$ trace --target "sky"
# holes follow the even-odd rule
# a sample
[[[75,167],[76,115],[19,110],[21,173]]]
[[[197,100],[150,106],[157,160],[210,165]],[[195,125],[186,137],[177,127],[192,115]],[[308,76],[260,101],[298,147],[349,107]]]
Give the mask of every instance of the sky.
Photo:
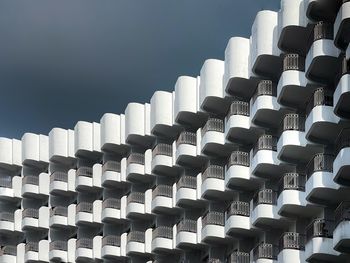
[[[236,36],[249,37],[254,19],[257,12],[264,9],[279,10],[280,0],[58,0],[0,0],[0,136],[20,139],[25,132],[48,134],[53,127],[73,129],[78,120],[98,122],[104,113],[109,112],[120,114],[124,112],[128,102],[148,102],[156,90],[172,91],[177,78],[182,75],[197,76],[204,61],[209,58],[224,59],[224,51],[230,37]]]

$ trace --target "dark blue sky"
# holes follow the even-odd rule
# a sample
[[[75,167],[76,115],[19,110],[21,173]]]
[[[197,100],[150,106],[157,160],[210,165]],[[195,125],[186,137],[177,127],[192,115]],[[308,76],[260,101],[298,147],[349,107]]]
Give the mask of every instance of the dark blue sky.
[[[263,9],[278,10],[280,0],[124,0],[0,0],[0,84],[1,88],[0,105],[0,136],[19,138],[26,132],[31,132],[47,134],[53,127],[73,128],[77,120],[98,121],[104,112],[122,113],[129,102],[148,102],[155,90],[173,90],[175,81],[179,75],[198,75],[203,61],[208,58],[223,59],[225,47],[229,38],[233,36],[249,36],[252,23],[257,12]]]

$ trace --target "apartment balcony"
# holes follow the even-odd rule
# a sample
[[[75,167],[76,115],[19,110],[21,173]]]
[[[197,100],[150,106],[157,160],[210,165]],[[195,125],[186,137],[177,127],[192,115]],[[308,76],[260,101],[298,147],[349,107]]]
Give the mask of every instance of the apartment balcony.
[[[49,226],[48,217],[49,219],[49,211],[48,207],[42,207],[38,209],[31,208],[27,208],[22,211],[22,230],[48,230]]]
[[[71,214],[68,211],[69,207],[57,206],[55,207],[50,209],[50,215],[49,224],[50,228],[71,228],[75,227],[75,223],[73,219]]]
[[[145,193],[143,192],[132,192],[128,195],[127,200],[126,213],[126,217],[129,218],[144,219],[150,216],[150,212],[151,211],[147,212],[145,207],[149,205],[145,203]],[[148,210],[149,209],[150,211],[150,208],[146,209]]]
[[[334,34],[335,32],[334,42],[337,47],[342,50],[346,49],[350,41],[349,35],[350,21],[350,5],[349,1],[345,0],[341,1],[339,1],[341,4],[334,23]]]
[[[275,85],[272,81],[268,80],[261,80],[258,84],[257,88],[250,102],[251,107],[250,112],[251,118],[251,122],[256,125],[265,127],[272,128],[276,126],[276,122],[282,118],[281,114],[279,111],[279,107],[276,96],[277,96],[277,90]]]
[[[122,242],[123,243],[125,247],[126,241],[126,234],[122,234],[121,236],[117,235],[108,235],[103,237],[102,240],[102,249],[101,254],[102,258],[106,259],[107,260],[115,260],[125,258],[125,252],[121,246]]]
[[[1,175],[0,178],[0,200],[17,202],[18,201],[22,198],[21,191],[22,182],[22,178],[19,176],[11,176]]]
[[[153,188],[152,195],[152,203],[151,205],[153,214],[154,213],[172,213],[173,203],[173,186],[169,185],[157,185],[154,190]]]
[[[89,202],[81,202],[76,205],[76,216],[75,221],[77,226],[80,225],[95,225],[94,218],[93,203]]]
[[[202,174],[201,194],[202,198],[208,199],[209,198],[219,198],[224,196],[228,194],[226,193],[225,192],[225,175],[224,168],[223,166],[215,165],[209,165]]]
[[[197,149],[197,134],[194,132],[182,131],[176,141],[176,153],[175,157],[176,161],[176,164],[187,167],[199,167],[201,166],[203,162],[203,158],[201,158]]]
[[[225,216],[224,212],[210,211],[203,216],[201,221],[202,225],[201,234],[201,242],[209,243],[214,242],[222,242],[225,237]]]
[[[75,186],[73,182],[67,179],[71,176],[68,175],[71,173],[71,175],[75,177],[75,170],[71,169],[67,174],[67,172],[57,171],[53,172],[50,176],[50,183],[49,190],[50,194],[57,195],[64,195],[64,196],[68,195],[72,195],[76,194],[75,190]]]
[[[266,243],[262,243],[260,244],[252,250],[252,252],[253,262],[258,263],[277,263],[278,261],[278,246],[272,244]]]
[[[342,201],[335,211],[334,215],[335,221],[335,228],[333,234],[333,246],[336,251],[344,253],[349,253],[350,249],[350,202],[348,201]]]
[[[193,176],[182,175],[176,184],[176,202],[177,206],[189,206],[193,205],[195,206],[198,200],[197,193],[197,177]]]
[[[122,166],[120,161],[115,161],[109,160],[104,163],[102,167],[102,172],[101,185],[104,187],[117,187],[119,188],[127,185],[125,173],[126,172],[122,173],[121,170],[121,166]]]
[[[39,246],[39,242],[28,242],[25,244],[25,248],[24,261],[27,262],[48,262],[48,260],[42,261],[40,259]],[[42,251],[40,250],[41,253],[47,253],[46,256],[48,253],[50,251]]]
[[[326,84],[332,84],[338,72],[340,64],[339,56],[341,52],[335,47],[333,39],[333,26],[331,23],[323,22],[319,22],[314,26],[314,30],[313,34],[314,36],[313,40],[314,40],[306,57],[305,66],[306,71],[305,75],[309,80]]]
[[[121,199],[115,198],[108,198],[104,200],[103,199],[102,208],[102,214],[101,218],[102,222],[107,223],[115,223],[122,222],[126,219],[125,210],[125,203],[124,205],[124,209],[120,208],[122,207],[121,203],[122,203]]]
[[[305,3],[307,17],[312,21],[328,21],[333,22],[337,14],[339,8],[341,4],[341,1],[336,0],[332,1],[316,0],[307,0]]]
[[[306,236],[305,255],[305,259],[310,262],[320,262],[324,261],[331,262],[338,262],[337,257],[340,253],[333,249],[333,239],[334,221],[327,220],[323,219],[315,219],[306,229]]]
[[[305,262],[305,235],[294,232],[285,232],[280,239],[279,243],[279,247],[278,262],[294,263],[301,262],[299,263]]]
[[[3,246],[0,250],[0,262],[13,263],[17,263],[17,246]]]
[[[156,253],[167,252],[171,251],[174,247],[173,234],[173,227],[163,226],[158,226],[153,230],[152,235],[152,252]]]
[[[151,165],[152,169],[152,173],[158,175],[165,175],[167,176],[176,175],[178,169],[175,165],[173,155],[174,155],[173,148],[172,144],[160,143],[153,148],[152,153],[152,160]]]
[[[256,141],[259,131],[255,128],[250,126],[250,106],[248,102],[236,100],[232,102],[228,112],[226,116],[226,122],[225,129],[226,139],[234,143],[241,144],[251,144]]]
[[[63,241],[58,240],[50,242],[49,247],[49,260],[53,262],[68,262],[68,243],[67,241]]]
[[[226,211],[225,218],[226,218],[225,223],[225,231],[226,235],[232,235],[236,237],[240,236],[244,236],[243,237],[252,235],[250,220],[250,207],[249,203],[240,201],[233,201],[230,205]]]
[[[49,140],[48,136],[44,135],[40,135],[31,133],[25,133],[22,137],[22,163],[29,166],[38,168],[39,170],[43,170],[47,168],[49,160]]]
[[[335,83],[337,85],[334,94],[333,98],[334,112],[338,117],[343,118],[349,118],[350,116],[350,108],[349,104],[350,98],[350,73],[349,56],[350,48],[348,48],[347,51],[347,55],[342,58],[342,64],[339,76],[339,81]]]
[[[245,252],[237,251],[235,251],[230,254],[227,260],[228,263],[250,263],[250,254]]]
[[[307,82],[305,75],[305,58],[300,55],[296,54],[287,54],[284,56],[283,67],[283,72],[281,76],[277,85],[277,94],[278,102],[282,105],[287,107],[298,108],[303,108],[307,102],[308,98],[311,96],[313,89]]]
[[[74,148],[75,156],[81,158],[96,161],[100,159],[102,155],[101,150],[101,142],[100,138],[101,130],[100,124],[95,122],[92,123],[84,121],[78,121],[74,128]]]
[[[146,157],[144,153],[140,153],[132,152],[127,158],[126,179],[131,182],[147,182],[151,180],[152,176],[149,175],[151,171],[147,172],[147,168],[145,167],[150,164],[146,162]]]
[[[282,221],[278,213],[277,202],[277,192],[270,189],[264,189],[256,193],[252,201],[253,208],[251,212],[251,222],[254,226],[259,227],[267,227],[265,226],[274,227],[278,227]]]
[[[224,121],[222,119],[214,118],[209,118],[204,126],[201,130],[201,152],[206,155],[222,156],[226,156],[228,152],[227,146],[226,148],[225,145]]]
[[[333,172],[334,178],[333,180],[337,183],[341,185],[348,186],[350,186],[350,172],[349,174],[350,168],[350,129],[347,128],[342,130],[342,131],[336,140],[336,157],[333,163]]]
[[[9,212],[1,211],[0,214],[0,233],[4,234],[10,234],[14,232],[15,230],[15,219],[14,214],[13,212]]]
[[[47,186],[49,183],[49,175],[46,173],[41,173],[38,175],[25,175],[22,179],[22,195],[23,197],[32,198],[37,198],[44,199],[48,198],[49,192],[49,188],[48,190]]]
[[[246,152],[240,151],[233,151],[231,154],[226,167],[225,180],[225,186],[230,189],[237,190],[242,190],[240,189],[248,190],[252,190],[257,188],[257,181],[255,177],[251,175],[250,170],[250,154]]]
[[[333,112],[333,98],[332,91],[323,88],[319,88],[314,92],[312,97],[308,104],[306,111],[307,111],[307,118],[305,122],[305,126],[306,138],[310,141],[317,143],[329,144],[334,142],[334,138],[339,134],[340,130],[338,125],[339,119]]]
[[[91,167],[79,167],[76,171],[76,191],[87,192],[92,192],[97,190],[94,182],[93,175],[93,168]]]
[[[129,256],[131,254],[142,255],[140,256],[145,255],[146,249],[146,245],[145,243],[146,239],[145,237],[146,233],[142,231],[132,231],[128,233],[127,238],[126,252]]]
[[[76,240],[76,245],[75,258],[76,262],[89,262],[93,261],[94,257],[93,246],[93,239],[87,238],[81,238]]]
[[[187,219],[183,219],[177,224],[176,229],[177,232],[176,237],[176,247],[181,248],[185,248],[187,247],[192,248],[198,244],[197,237],[197,220]]]
[[[52,162],[63,164],[68,166],[72,166],[75,162],[74,143],[74,131],[69,129],[68,130],[60,128],[53,128],[49,133],[49,160]]]

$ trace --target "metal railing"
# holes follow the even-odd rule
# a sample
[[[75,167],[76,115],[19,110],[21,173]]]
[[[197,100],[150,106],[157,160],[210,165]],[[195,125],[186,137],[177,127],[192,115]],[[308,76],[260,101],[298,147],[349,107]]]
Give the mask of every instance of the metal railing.
[[[127,238],[127,242],[137,242],[144,243],[145,241],[145,233],[141,231],[132,231],[128,233]]]
[[[67,246],[67,241],[62,241],[56,240],[58,241],[54,241],[50,242],[49,246],[49,250],[51,251],[54,250],[67,251],[68,245]]]
[[[306,179],[305,175],[296,173],[286,173],[281,179],[279,185],[279,195],[282,191],[287,190],[292,190],[305,191],[305,187]]]
[[[76,240],[76,248],[83,248],[92,249],[93,247],[93,240],[88,238],[81,238]]]
[[[315,172],[321,171],[328,172],[333,172],[333,169],[334,155],[330,154],[320,153],[321,154],[316,154],[309,162],[306,169],[308,178]]]
[[[152,156],[153,158],[158,155],[163,155],[167,156],[172,157],[172,145],[163,143],[159,143],[153,148],[152,152]]]
[[[313,222],[306,227],[306,241],[308,241],[315,237],[320,237],[331,238],[333,237],[333,233],[335,226],[334,221],[330,220],[320,219],[314,219]]]
[[[215,165],[209,165],[205,170],[202,175],[202,181],[204,181],[209,178],[221,179],[223,180],[225,179],[224,168],[223,166]]]
[[[39,178],[38,176],[34,176],[26,175],[28,176],[24,176],[22,180],[22,185],[30,184],[31,185],[39,185]]]
[[[277,151],[277,137],[275,137],[271,135],[263,135],[261,136],[260,136],[257,142],[254,147],[253,151],[253,155],[254,155],[260,150],[266,150]]]
[[[172,239],[173,237],[173,229],[172,227],[164,226],[159,226],[154,229],[152,233],[152,239],[159,238],[163,238]]]
[[[196,233],[197,231],[197,222],[196,220],[188,219],[182,219],[177,225],[177,233],[182,232],[189,232]]]
[[[137,203],[144,204],[145,202],[145,193],[141,192],[132,192],[128,195],[127,200],[127,202],[128,204],[134,202],[132,203]]]
[[[117,161],[113,161],[109,160],[111,161],[107,161],[103,164],[102,169],[102,171],[103,173],[107,171],[111,171],[120,173],[121,171],[121,163]]]
[[[350,202],[348,201],[344,201],[340,203],[340,204],[336,209],[334,213],[335,222],[335,226],[336,226],[342,222],[345,221],[350,221]]]
[[[116,198],[108,198],[103,201],[102,206],[103,209],[107,208],[120,209],[121,207],[121,200]]]
[[[105,246],[113,246],[120,247],[121,243],[121,237],[116,235],[107,235],[109,236],[104,236],[102,239],[102,247]]]
[[[257,205],[263,204],[276,205],[277,203],[277,193],[271,189],[265,189],[257,192],[253,198],[253,205],[254,209]]]
[[[305,117],[300,115],[301,114],[286,114],[283,120],[283,125],[282,127],[283,131],[292,130],[301,131],[305,131]]]
[[[224,226],[225,217],[223,212],[212,211],[208,211],[202,218],[202,223],[203,227],[209,225],[213,225]]]
[[[12,178],[11,176],[7,176],[1,175],[0,178],[0,187],[7,188],[12,188]]]
[[[68,174],[64,172],[58,171],[54,172],[50,175],[50,182],[56,181],[67,182],[68,182]]]
[[[92,177],[93,175],[93,171],[91,167],[79,167],[76,172],[76,176]]]
[[[248,202],[237,201],[233,201],[230,205],[227,210],[227,218],[233,215],[236,215],[248,217],[250,216],[250,206]]]
[[[253,104],[259,96],[271,96],[276,97],[277,95],[277,87],[273,83],[271,80],[261,80],[258,84],[258,85],[252,99]]]
[[[305,248],[305,235],[299,233],[293,232],[285,232],[281,237],[279,241],[279,247],[280,251],[284,249],[289,249],[304,250]]]
[[[181,132],[176,142],[176,145],[177,147],[182,144],[187,144],[191,145],[196,146],[197,142],[197,138],[196,133],[192,132],[184,131],[182,132]]]
[[[130,153],[130,154],[127,159],[127,165],[132,164],[137,164],[144,165],[145,163],[145,157],[144,153]]]
[[[333,25],[333,24],[321,21],[319,22],[317,22],[314,27],[314,41],[316,41],[322,39],[333,39],[334,35],[333,30],[334,32]]]
[[[39,252],[39,243],[35,242],[27,242],[25,245],[25,252],[30,252],[28,251],[35,252]]]
[[[253,260],[255,261],[259,259],[270,259],[277,260],[278,251],[278,247],[275,245],[266,243],[262,243],[253,249]]]
[[[204,136],[206,132],[212,131],[224,133],[224,121],[221,119],[213,118],[209,118],[204,126],[201,131],[201,135],[202,137]]]
[[[250,158],[249,153],[241,151],[233,151],[230,156],[228,162],[227,168],[231,167],[233,165],[237,165],[249,167],[250,165]]]
[[[92,213],[93,211],[93,204],[89,202],[81,202],[77,204],[76,208],[76,212],[79,213],[79,212]]]
[[[197,187],[197,178],[193,176],[188,176],[185,175],[181,176],[179,180],[176,185],[177,185],[177,190],[181,189],[179,188],[183,188],[196,189]]]
[[[250,263],[250,254],[245,252],[236,251],[231,253],[227,260],[227,263]]]
[[[323,105],[324,106],[333,106],[333,96],[332,92],[327,89],[323,88],[319,88],[315,90],[307,105],[306,110],[306,115],[308,116],[314,107]]]
[[[0,256],[4,255],[8,255],[15,256],[17,255],[17,247],[15,246],[5,246],[1,248],[0,251]]]
[[[153,191],[152,192],[152,198],[155,198],[157,196],[162,196],[172,198],[173,194],[173,190],[172,186],[168,185],[157,185]]]
[[[62,216],[67,217],[68,215],[68,208],[66,207],[60,206],[56,206],[58,207],[51,208],[50,210],[50,214],[51,218],[53,216]]]
[[[22,213],[22,219],[29,217],[30,218],[38,219],[39,217],[39,211],[38,209],[28,208],[26,209],[24,209]]]
[[[227,118],[229,118],[234,115],[248,116],[249,118],[250,114],[250,106],[248,102],[235,100],[231,103],[227,116]]]
[[[350,128],[344,128],[341,132],[336,140],[336,154],[338,154],[341,149],[350,147]]]
[[[14,214],[9,212],[0,212],[0,221],[14,222]]]
[[[304,71],[305,71],[305,58],[301,56],[298,54],[287,54],[284,56],[283,65],[283,71],[291,70]]]

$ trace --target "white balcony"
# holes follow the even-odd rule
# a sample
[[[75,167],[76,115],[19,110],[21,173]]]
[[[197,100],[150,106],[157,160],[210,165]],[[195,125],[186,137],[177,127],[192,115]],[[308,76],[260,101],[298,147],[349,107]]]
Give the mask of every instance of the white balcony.
[[[171,251],[174,247],[174,242],[173,237],[174,239],[173,231],[173,227],[163,226],[158,226],[153,230],[152,235],[152,245],[151,243],[152,248],[152,252],[156,253],[167,252]]]
[[[15,246],[3,246],[0,251],[0,262],[13,263],[17,263],[17,247]]]
[[[49,227],[49,208],[47,207],[40,207],[39,209],[29,208],[23,210],[22,213],[22,229],[25,230],[47,230]]]
[[[174,187],[170,185],[158,185],[153,189],[152,194],[152,199],[151,208],[153,213],[163,213],[170,212],[173,210],[174,206],[173,195],[174,191]]]
[[[22,165],[22,148],[21,141],[19,140],[0,137],[0,167],[7,170],[13,171],[17,174],[20,170]]]
[[[102,212],[101,219],[102,217],[102,222],[107,223],[121,223],[125,221],[126,219],[126,213],[125,215],[126,209],[126,197],[122,197],[121,199],[115,198],[108,198],[103,201],[102,206]]]
[[[101,185],[104,187],[113,187],[120,188],[126,186],[127,186],[126,175],[126,159],[124,158],[120,161],[114,161],[110,160],[105,162],[102,167],[102,172]]]
[[[40,135],[29,133],[25,133],[22,138],[22,160],[23,164],[40,168],[47,167],[47,166],[49,159],[49,140],[48,136]]]
[[[102,201],[100,200],[96,200],[92,203],[93,202],[81,202],[76,205],[76,209],[75,220],[76,225],[80,225],[85,226],[83,225],[94,226],[98,226],[102,223],[101,219],[102,209]]]
[[[337,47],[341,49],[346,49],[350,41],[349,35],[349,31],[350,9],[350,5],[349,1],[343,0],[345,1],[338,1],[342,3],[337,14],[336,19],[334,23],[334,31],[335,35],[334,42]]]
[[[203,217],[199,219],[199,223],[200,223],[202,227],[201,230],[201,242],[209,243],[212,242],[222,241],[225,237],[225,214],[222,212],[208,211]]]
[[[182,131],[176,141],[176,149],[175,154],[176,164],[179,165],[187,167],[200,167],[203,161],[203,158],[201,158],[197,145],[197,134],[194,132]]]
[[[151,181],[153,177],[151,174],[151,169],[152,155],[151,150],[147,150],[145,151],[147,152],[143,153],[132,152],[127,158],[126,175],[126,179],[131,182],[147,182]]]
[[[175,156],[174,145],[175,144],[159,143],[153,148],[152,153],[152,162],[151,160],[152,173],[158,175],[176,175],[178,169],[175,165],[174,154]]]
[[[69,262],[68,259],[68,242],[66,241],[55,240],[55,241],[50,242],[49,247],[49,260],[54,262],[58,261],[59,262]]]
[[[126,245],[127,235],[128,234],[124,233],[119,236],[120,235],[108,235],[103,237],[102,242],[102,249],[101,253],[102,257],[103,258],[107,260],[113,260],[122,259],[126,257]]]
[[[344,72],[339,81],[336,89],[334,93],[333,101],[334,109],[334,113],[338,116],[342,118],[349,118],[350,116],[350,75],[348,72]]]
[[[6,234],[7,233],[13,233],[15,230],[15,216],[13,212],[9,212],[1,211],[0,214],[0,233]]]
[[[0,178],[0,200],[17,200],[21,199],[21,195],[22,193],[21,189],[22,185],[22,177],[20,176],[11,176],[1,175]]]
[[[126,251],[127,255],[135,255],[146,256],[150,254],[151,252],[152,229],[148,229],[145,231],[130,231],[127,236],[127,240]]]
[[[25,246],[24,262],[49,262],[49,241],[45,240],[42,240],[38,242],[26,242]]]
[[[83,261],[81,262],[86,262],[93,261],[94,257],[93,244],[93,239],[85,238],[81,238],[76,240],[76,245],[75,258],[76,262]]]
[[[74,162],[75,158],[74,147],[74,131],[72,130],[67,130],[59,128],[53,128],[49,133],[49,160],[55,162],[70,165]]]
[[[336,251],[344,253],[348,253],[350,248],[350,202],[348,202],[344,201],[338,206],[334,213],[335,221],[335,228],[333,234],[333,246]]]
[[[278,247],[275,245],[267,243],[260,243],[259,245],[254,248],[251,252],[251,258],[253,258],[253,262],[256,263],[275,263],[279,262],[278,259]]]
[[[94,191],[94,182],[93,169],[92,167],[88,167],[82,166],[83,167],[79,167],[76,171],[76,191],[83,191],[87,192],[90,191]]]
[[[75,228],[75,206],[76,205],[72,204],[67,207],[59,206],[50,209],[50,213],[49,224],[50,228],[61,228],[65,229],[70,228]]]
[[[24,197],[37,198],[48,198],[49,194],[49,190],[47,186],[49,185],[50,177],[48,173],[41,173],[38,175],[25,175],[22,179],[22,196]]]
[[[76,193],[75,190],[75,184],[76,170],[72,169],[71,169],[67,172],[55,171],[50,176],[50,181],[49,190],[50,194],[57,195],[73,195]]]
[[[350,186],[350,179],[349,175],[350,163],[350,141],[349,139],[350,129],[343,129],[336,141],[336,157],[333,163],[333,169],[334,181],[339,184],[341,185]]]
[[[145,192],[140,192],[134,191],[129,194],[127,198],[126,215],[127,218],[131,218],[142,219],[149,218],[151,215],[151,199],[152,191],[153,190],[149,189]]]
[[[184,248],[189,247],[189,248],[194,247],[198,245],[197,230],[197,220],[186,219],[182,219],[176,226],[176,232],[177,230],[176,239],[176,247],[180,248]]]
[[[201,194],[202,198],[208,199],[213,198],[219,198],[225,196],[225,183],[225,177],[224,168],[223,166],[215,165],[209,165],[206,169],[202,174],[202,184],[200,185],[201,189]]]
[[[193,176],[190,176],[182,175],[179,180],[176,184],[176,205],[179,206],[188,206],[194,205],[195,207],[200,197],[198,197],[197,188],[197,177]]]
[[[226,235],[232,235],[236,237],[242,237],[249,236],[253,234],[253,232],[251,228],[250,215],[250,207],[249,203],[240,201],[233,201],[230,205],[226,212],[225,217],[226,218],[225,223],[225,231]]]
[[[295,263],[300,263],[305,262],[305,236],[302,234],[297,233],[293,232],[285,232],[287,233],[283,233],[282,237],[280,238],[280,242],[279,247],[280,251],[278,255],[278,262]]]

